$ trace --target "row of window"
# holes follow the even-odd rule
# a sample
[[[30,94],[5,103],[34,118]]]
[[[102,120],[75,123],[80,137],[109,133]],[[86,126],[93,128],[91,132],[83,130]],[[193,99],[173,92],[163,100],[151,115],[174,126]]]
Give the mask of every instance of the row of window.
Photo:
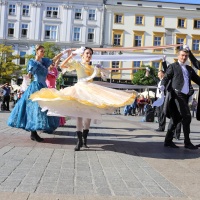
[[[160,16],[155,16],[154,25],[157,26],[164,26],[164,17]],[[123,24],[124,22],[124,18],[123,14],[115,14],[114,17],[114,23]],[[186,18],[177,18],[177,27],[180,28],[186,28]],[[138,25],[144,25],[144,16],[142,15],[136,15],[135,18],[135,24]],[[193,22],[193,28],[196,29],[200,29],[200,19],[194,19]]]
[[[45,34],[44,38],[46,39],[55,40],[57,39],[58,31],[58,26],[50,25],[45,25]],[[73,30],[73,41],[80,41],[81,33],[81,28],[79,27],[74,27]],[[94,42],[95,30],[94,28],[88,28],[87,31],[87,42]],[[28,24],[21,24],[21,28],[20,33],[21,33],[20,37],[23,38],[27,38],[28,36]],[[14,37],[15,27],[14,28],[15,24],[13,23],[8,23],[8,37]]]
[[[46,17],[49,18],[58,18],[59,14],[59,10],[58,7],[50,7],[50,6],[46,8]],[[22,16],[30,16],[30,6],[28,5],[23,5],[22,8]],[[96,10],[94,9],[89,9],[88,12],[88,20],[96,20]],[[82,19],[83,15],[82,12],[84,11],[81,9],[75,9],[74,12],[74,18],[77,19]],[[15,4],[11,4],[10,3],[9,8],[8,14],[11,15],[16,15],[16,6]]]
[[[133,46],[136,47],[140,47],[144,46],[144,31],[134,31],[133,42]],[[114,30],[113,33],[113,46],[123,46],[123,31],[119,30]],[[160,46],[164,45],[164,41],[165,33],[155,32],[153,34],[153,46]],[[191,49],[195,51],[199,51],[200,49],[200,35],[192,35],[192,47]],[[176,44],[183,44],[187,43],[186,38],[187,35],[185,34],[176,34],[175,39],[176,37]],[[177,49],[179,48],[178,46]],[[181,46],[180,48],[182,48]]]

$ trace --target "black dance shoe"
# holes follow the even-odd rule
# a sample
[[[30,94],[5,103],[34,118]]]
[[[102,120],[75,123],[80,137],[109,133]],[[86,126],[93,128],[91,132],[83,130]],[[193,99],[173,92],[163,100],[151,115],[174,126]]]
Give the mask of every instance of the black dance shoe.
[[[194,150],[198,149],[198,146],[195,146],[191,143],[187,144],[185,144],[185,148],[189,149]]]
[[[164,145],[165,147],[176,148],[180,148],[176,145],[175,144],[175,143],[171,141],[171,142],[166,143],[165,141]]]

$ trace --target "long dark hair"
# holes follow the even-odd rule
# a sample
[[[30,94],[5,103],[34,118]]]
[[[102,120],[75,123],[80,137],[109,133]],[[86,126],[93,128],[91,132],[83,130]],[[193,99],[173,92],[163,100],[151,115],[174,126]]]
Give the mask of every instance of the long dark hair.
[[[84,51],[85,53],[85,50],[89,49],[92,53],[93,55],[93,49],[89,47],[85,47]]]

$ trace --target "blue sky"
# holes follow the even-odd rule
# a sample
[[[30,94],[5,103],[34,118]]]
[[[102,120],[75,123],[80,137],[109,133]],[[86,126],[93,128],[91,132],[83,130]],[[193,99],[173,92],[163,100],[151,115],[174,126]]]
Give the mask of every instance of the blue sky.
[[[167,2],[180,3],[196,4],[199,4],[200,6],[200,0],[148,0],[150,1],[154,1],[158,2],[156,1],[161,2]]]

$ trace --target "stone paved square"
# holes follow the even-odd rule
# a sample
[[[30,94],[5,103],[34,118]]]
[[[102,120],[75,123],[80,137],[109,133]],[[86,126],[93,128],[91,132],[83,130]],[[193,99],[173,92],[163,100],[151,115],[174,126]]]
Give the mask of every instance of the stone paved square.
[[[92,124],[88,139],[89,149],[83,148],[78,152],[73,151],[76,143],[75,130],[75,120],[69,120],[64,127],[59,127],[52,136],[41,132],[41,137],[45,138],[44,143],[37,143],[29,139],[31,134],[23,130],[9,127],[6,124],[9,113],[0,111],[0,200],[16,199],[25,200],[54,199],[103,199],[143,199],[147,200],[158,199],[182,199],[200,199],[200,193],[199,187],[200,183],[200,150],[193,151],[184,148],[183,143],[183,132],[181,135],[181,140],[175,142],[181,147],[177,149],[164,148],[163,143],[165,132],[154,132],[158,125],[156,122],[141,122],[141,117],[117,115],[105,115],[101,124]],[[191,139],[194,144],[200,144],[199,128],[199,122],[193,118],[191,129]]]

